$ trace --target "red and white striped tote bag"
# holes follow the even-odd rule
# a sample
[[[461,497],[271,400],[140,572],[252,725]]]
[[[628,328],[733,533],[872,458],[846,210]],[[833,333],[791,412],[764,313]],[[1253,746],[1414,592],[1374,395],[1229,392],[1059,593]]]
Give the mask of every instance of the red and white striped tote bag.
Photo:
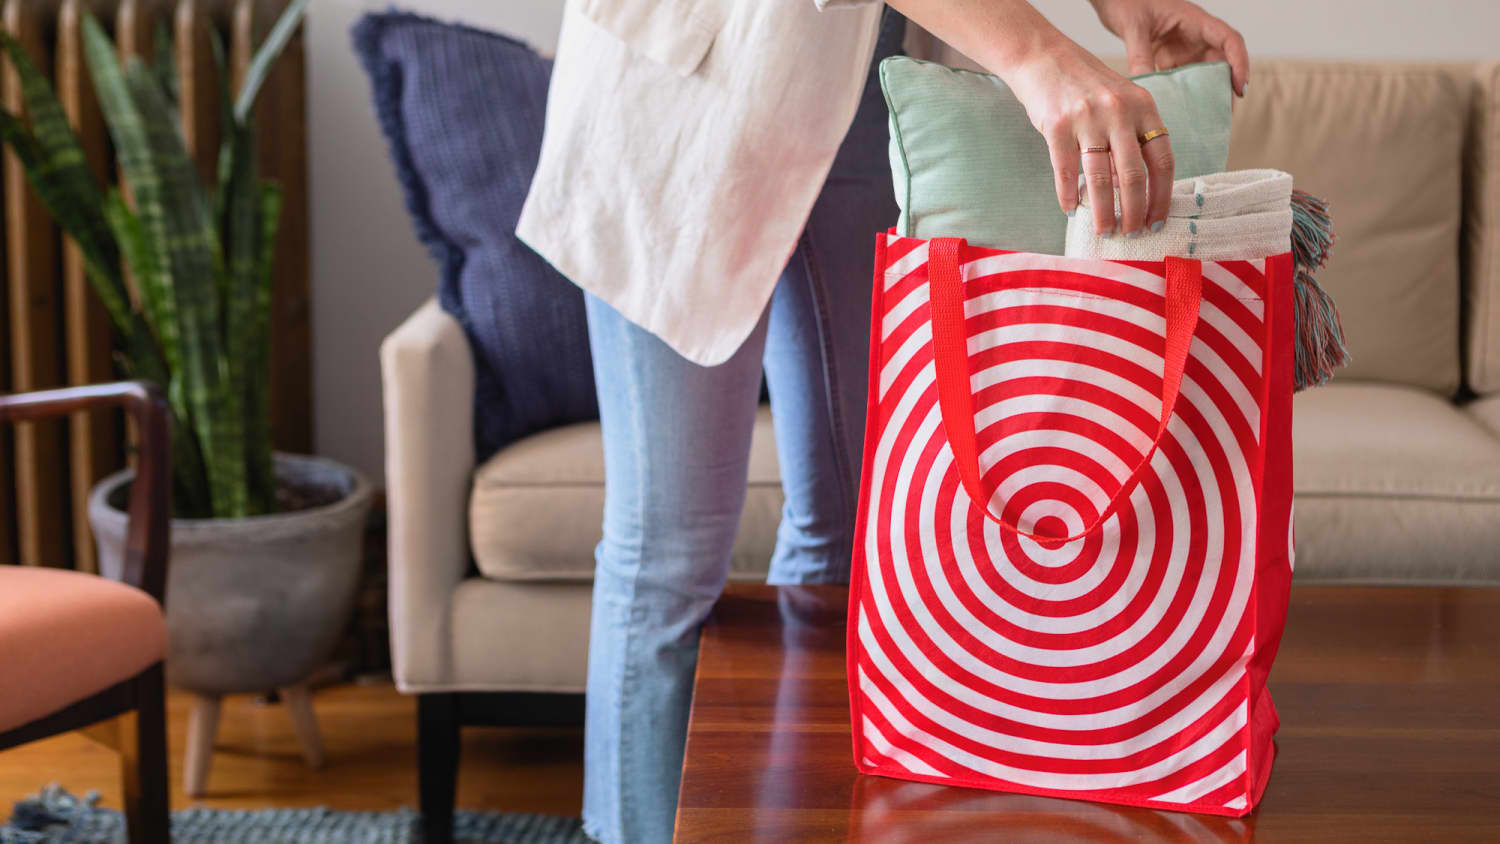
[[[976,248],[956,239],[919,240],[889,234],[877,242],[868,423],[850,608],[848,660],[855,762],[861,772],[937,783],[1234,816],[1253,810],[1267,782],[1278,718],[1264,684],[1282,632],[1292,571],[1290,434],[1294,347],[1292,254],[1247,261],[1104,261]]]

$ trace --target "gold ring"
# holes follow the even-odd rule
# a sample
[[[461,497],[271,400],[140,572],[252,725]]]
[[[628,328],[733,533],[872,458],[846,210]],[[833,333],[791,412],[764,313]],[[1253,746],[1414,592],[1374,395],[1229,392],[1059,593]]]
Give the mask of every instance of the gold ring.
[[[1110,151],[1110,149],[1106,144],[1105,146],[1093,146],[1085,147],[1080,151],[1083,153],[1106,153]]]
[[[1169,134],[1167,129],[1163,127],[1151,130],[1140,136],[1140,144],[1144,144],[1158,137],[1166,136]]]

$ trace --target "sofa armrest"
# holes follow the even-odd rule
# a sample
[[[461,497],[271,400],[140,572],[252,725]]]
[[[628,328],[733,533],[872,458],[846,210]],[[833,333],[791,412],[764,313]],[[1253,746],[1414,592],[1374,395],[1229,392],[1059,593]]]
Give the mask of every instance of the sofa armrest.
[[[394,680],[402,692],[423,691],[446,682],[451,676],[451,596],[465,575],[470,556],[467,529],[467,506],[475,460],[473,440],[474,365],[468,341],[459,323],[431,298],[382,341],[380,352],[383,388],[389,539],[389,613]]]

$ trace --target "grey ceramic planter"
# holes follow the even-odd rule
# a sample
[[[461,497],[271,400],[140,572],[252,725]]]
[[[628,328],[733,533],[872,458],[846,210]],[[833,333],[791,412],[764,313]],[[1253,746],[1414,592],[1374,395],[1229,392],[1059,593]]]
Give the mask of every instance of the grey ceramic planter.
[[[299,511],[238,519],[172,519],[166,600],[169,639],[168,676],[176,686],[213,696],[293,685],[304,679],[331,654],[350,619],[362,561],[362,541],[373,490],[360,473],[324,458],[277,453],[274,465],[278,478],[313,482],[341,489],[345,496],[331,504]],[[117,578],[122,568],[127,514],[121,509],[133,470],[125,470],[103,479],[90,494],[89,515],[98,546],[101,573]]]

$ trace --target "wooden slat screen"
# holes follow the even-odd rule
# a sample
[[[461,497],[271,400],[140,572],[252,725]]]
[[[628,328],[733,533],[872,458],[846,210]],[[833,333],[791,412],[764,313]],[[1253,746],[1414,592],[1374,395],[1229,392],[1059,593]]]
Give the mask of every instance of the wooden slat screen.
[[[62,299],[58,239],[49,215],[27,183],[18,160],[7,149],[4,166],[6,247],[6,279],[10,309],[11,390],[19,392],[63,384]],[[24,423],[14,427],[14,498],[16,505],[18,559],[30,563],[44,561],[70,566],[72,545],[67,504],[63,421]],[[3,26],[22,44],[41,68],[51,63],[51,32],[55,30],[56,2],[9,0],[3,4]],[[3,76],[3,103],[13,113],[23,113],[19,78],[7,64]]]
[[[80,21],[87,10],[113,29],[122,54],[150,58],[160,26],[172,33],[173,60],[179,75],[184,135],[204,177],[212,177],[217,168],[220,88],[209,35],[215,29],[229,48],[233,83],[287,0],[2,0],[0,20],[42,67],[51,69],[56,89],[99,178],[119,179],[111,164],[110,143],[82,56]],[[7,150],[0,180],[3,197],[5,310],[0,321],[0,389],[17,391],[108,380],[119,375],[113,361],[109,320],[88,285],[79,254],[58,231]],[[123,442],[129,438],[119,414],[78,414],[68,420],[0,431],[0,563],[48,564],[95,570],[95,554],[87,520],[87,496],[94,481],[125,464]],[[272,432],[278,449],[305,452],[311,448],[304,63],[300,36],[288,49],[262,94],[258,111],[263,173],[284,185],[285,207],[273,295]],[[22,111],[18,81],[7,61],[0,75],[0,98],[8,110]]]
[[[89,572],[97,569],[97,560],[87,519],[87,500],[93,481],[118,468],[120,449],[119,423],[114,414],[96,411],[75,413],[68,421],[69,490],[73,525],[72,535],[75,567]],[[65,358],[69,384],[94,383],[110,379],[113,373],[111,349],[102,339],[110,337],[111,325],[105,309],[89,288],[81,252],[65,238],[63,260]],[[92,93],[92,84],[82,58],[81,23],[87,4],[81,0],[65,0],[59,10],[55,83],[60,99],[78,133],[85,154],[97,178],[102,182],[112,172],[102,115]]]

